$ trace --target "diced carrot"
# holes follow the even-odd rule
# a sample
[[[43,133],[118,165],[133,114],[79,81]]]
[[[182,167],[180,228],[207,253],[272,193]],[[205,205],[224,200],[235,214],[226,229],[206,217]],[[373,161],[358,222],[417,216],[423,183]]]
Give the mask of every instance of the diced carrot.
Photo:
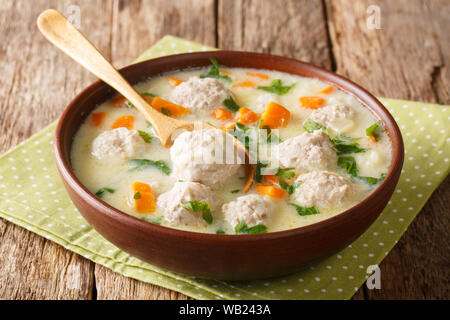
[[[271,184],[279,184],[278,177],[275,175],[264,175],[263,177],[263,181],[266,183]]]
[[[213,115],[215,119],[220,120],[228,120],[233,118],[231,117],[233,117],[231,112],[227,110],[220,108],[216,108],[213,114]]]
[[[133,128],[134,124],[134,116],[130,115],[125,115],[118,118],[117,118],[112,127],[114,129],[121,127],[124,127],[130,130]]]
[[[256,77],[267,80],[268,78],[269,80],[269,76],[265,74],[260,73],[256,73],[249,72],[245,73],[250,76]]]
[[[154,97],[152,101],[151,102],[152,107],[153,107],[159,111],[162,112],[163,109],[167,110],[170,112],[170,116],[177,117],[182,116],[188,113],[189,109],[183,107],[163,99],[159,97]]]
[[[331,93],[334,89],[334,87],[333,86],[329,86],[325,88],[319,91],[318,90],[318,94],[327,94]]]
[[[370,135],[369,138],[370,141],[371,139],[371,142],[376,143],[376,140],[374,136],[372,135]]]
[[[133,193],[133,197],[135,202],[135,208],[137,212],[142,213],[147,213],[156,211],[156,204],[155,197],[150,186],[148,184],[140,182],[134,182],[132,186]]]
[[[221,69],[218,71],[222,74],[228,75],[232,75],[230,74],[232,73],[226,70]]]
[[[227,131],[236,129],[235,128],[235,124],[233,124],[227,127],[223,127],[222,130]]]
[[[305,97],[300,97],[299,100],[302,106],[306,108],[313,109],[317,109],[322,106],[324,105],[325,101],[323,98],[316,96],[303,96]]]
[[[261,185],[257,185],[256,188],[257,193],[268,196],[274,198],[280,199],[286,196],[286,191],[280,188],[272,186]]]
[[[238,112],[237,115],[238,122],[239,122],[243,124],[250,124],[256,122],[260,119],[260,116],[255,113],[251,110],[245,107],[241,107]]]
[[[184,82],[184,81],[174,77],[168,77],[167,79],[172,86],[177,86],[183,82]]]
[[[119,97],[116,97],[110,100],[110,101],[113,105],[115,107],[119,107],[123,105],[126,101],[126,98],[122,96],[117,96]]]
[[[250,87],[254,88],[255,86],[256,85],[252,82],[248,80],[244,80],[244,81],[237,83],[233,84],[232,86],[233,88],[240,87]]]
[[[103,123],[104,117],[105,119],[106,113],[104,112],[95,112],[97,113],[93,113],[91,117],[91,121],[94,126],[99,126]]]
[[[290,111],[285,108],[279,104],[274,102],[270,102],[267,106],[265,111],[262,116],[261,128],[268,127],[272,129],[280,127],[284,127],[288,124],[290,117]]]

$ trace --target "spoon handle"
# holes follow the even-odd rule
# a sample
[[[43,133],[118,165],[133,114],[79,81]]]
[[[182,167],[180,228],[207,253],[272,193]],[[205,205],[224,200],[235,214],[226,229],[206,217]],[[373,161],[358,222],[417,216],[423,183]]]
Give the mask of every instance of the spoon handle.
[[[159,137],[163,145],[165,145],[168,137],[165,137],[168,127],[176,126],[176,120],[166,116],[150,106],[143,98],[122,76],[103,56],[87,38],[77,29],[60,13],[52,8],[43,12],[38,18],[37,23],[40,31],[50,42],[76,61],[89,71],[115,89],[131,102],[145,117],[151,123]],[[164,127],[162,131],[160,129]]]

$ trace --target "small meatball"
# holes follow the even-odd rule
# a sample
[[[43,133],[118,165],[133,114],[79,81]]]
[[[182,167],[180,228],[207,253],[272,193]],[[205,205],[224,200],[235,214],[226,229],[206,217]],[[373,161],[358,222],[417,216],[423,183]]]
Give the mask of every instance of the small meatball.
[[[176,182],[171,190],[160,195],[157,200],[157,206],[164,210],[164,217],[167,222],[173,225],[189,225],[193,226],[198,225],[205,225],[206,223],[202,216],[202,212],[194,212],[184,208],[181,205],[188,203],[190,201],[196,201],[209,203],[210,205],[211,212],[215,211],[218,206],[214,194],[209,187],[195,182]]]
[[[300,186],[295,191],[291,196],[291,200],[297,204],[304,207],[309,207],[314,206],[323,208],[332,207],[338,207],[342,205],[344,201],[348,199],[352,192],[352,183],[349,179],[331,172],[321,171],[314,171],[303,174],[298,177],[296,182],[301,182]]]
[[[296,172],[302,172],[314,170],[325,170],[334,168],[337,164],[337,155],[327,134],[322,131],[317,130],[312,133],[306,132],[298,136],[286,140],[280,144],[274,149],[275,155],[282,166],[294,168]]]
[[[188,132],[184,132],[176,138],[173,145],[170,150],[170,154],[173,167],[173,175],[180,180],[199,182],[212,187],[218,187],[230,177],[236,174],[240,166],[234,159],[238,151],[234,146],[233,142],[233,138],[221,130],[215,129],[205,129]],[[239,159],[244,159],[242,154],[239,151]]]
[[[350,129],[355,125],[353,120],[355,113],[353,109],[347,106],[343,105],[330,105],[316,110],[311,113],[310,118],[317,123],[325,127],[330,128],[337,132],[344,132]]]
[[[205,114],[211,114],[217,107],[223,107],[223,101],[231,96],[230,92],[218,79],[208,78],[190,77],[189,80],[182,83],[173,90],[170,97],[171,101],[177,104],[189,109],[193,112],[201,112]]]
[[[251,195],[240,196],[234,201],[227,203],[222,206],[222,210],[225,215],[225,219],[234,229],[241,220],[243,220],[249,228],[259,224],[266,224],[270,217],[273,206],[272,202],[265,196],[250,194]]]
[[[140,136],[137,130],[129,130],[123,127],[105,131],[99,135],[93,140],[91,148],[91,154],[99,160],[113,157],[123,159],[130,159],[141,153],[147,146],[143,139]]]

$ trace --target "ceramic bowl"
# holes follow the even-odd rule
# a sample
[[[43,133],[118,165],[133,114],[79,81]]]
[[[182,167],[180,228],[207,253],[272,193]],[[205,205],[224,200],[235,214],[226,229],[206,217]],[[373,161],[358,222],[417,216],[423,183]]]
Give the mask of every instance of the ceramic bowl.
[[[257,279],[283,275],[294,272],[309,263],[334,253],[348,245],[364,232],[376,219],[387,204],[399,179],[403,163],[404,153],[402,138],[398,126],[390,114],[374,96],[353,82],[338,75],[316,66],[296,60],[283,57],[259,53],[228,51],[206,52],[182,54],[154,59],[125,67],[120,71],[129,82],[134,84],[165,72],[210,65],[209,57],[214,57],[225,67],[244,67],[274,70],[307,77],[318,78],[356,97],[382,121],[392,143],[392,162],[384,180],[373,193],[357,205],[331,218],[311,225],[284,231],[252,235],[222,235],[188,232],[148,223],[112,207],[98,198],[84,187],[72,171],[70,159],[71,146],[76,132],[91,110],[114,95],[115,91],[101,81],[97,81],[85,89],[68,105],[58,123],[54,140],[54,150],[57,166],[65,186],[73,202],[87,221],[104,237],[119,248],[144,261],[162,268],[179,273],[204,278],[227,280]]]

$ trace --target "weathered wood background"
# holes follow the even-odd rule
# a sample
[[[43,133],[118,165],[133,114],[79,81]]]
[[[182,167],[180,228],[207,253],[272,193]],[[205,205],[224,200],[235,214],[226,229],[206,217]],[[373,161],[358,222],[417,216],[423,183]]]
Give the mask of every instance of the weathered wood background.
[[[39,33],[34,23],[40,11],[53,7],[68,15],[71,4],[81,7],[81,31],[118,67],[124,66],[167,33],[221,48],[267,52],[298,58],[330,69],[355,81],[380,96],[450,104],[450,1],[446,0],[358,0],[179,0],[175,1],[159,0],[108,1],[96,0],[0,0],[0,153],[6,151],[56,119],[74,95],[95,79],[84,70],[54,48]],[[0,299],[187,299],[184,295],[162,288],[123,277],[26,230],[0,219]],[[354,299],[433,299],[450,297],[448,280],[449,258],[449,218],[450,182],[448,178],[439,188],[396,246],[381,264],[382,290],[368,290],[363,287],[355,294]],[[381,29],[369,30],[366,23],[369,5],[378,5],[381,13]]]

